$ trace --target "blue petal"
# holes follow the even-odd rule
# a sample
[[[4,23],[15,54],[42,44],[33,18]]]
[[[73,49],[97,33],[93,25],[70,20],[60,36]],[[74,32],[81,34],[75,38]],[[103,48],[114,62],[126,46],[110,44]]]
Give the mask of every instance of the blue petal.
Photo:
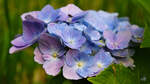
[[[81,35],[83,34],[79,31],[72,28],[71,29],[70,26],[66,27],[62,33],[61,39],[62,38],[64,42],[64,44],[73,49],[77,49],[81,47],[83,44],[83,42],[84,44],[86,40],[84,36]]]
[[[50,22],[55,21],[58,16],[58,11],[54,10],[52,6],[48,5],[47,5],[39,12],[38,16],[38,20],[39,19],[45,22],[45,23],[49,23]]]
[[[99,40],[101,38],[101,34],[97,31],[91,28],[87,28],[84,32],[90,39],[91,40]]]

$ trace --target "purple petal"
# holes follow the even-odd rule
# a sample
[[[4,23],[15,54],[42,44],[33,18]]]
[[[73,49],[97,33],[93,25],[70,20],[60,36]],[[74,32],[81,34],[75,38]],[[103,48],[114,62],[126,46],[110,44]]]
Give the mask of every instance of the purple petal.
[[[74,15],[78,14],[82,12],[82,10],[73,4],[69,4],[66,6],[61,8],[60,11],[66,15],[76,16]]]
[[[128,47],[129,41],[130,41],[132,36],[130,31],[128,30],[124,31],[121,31],[117,33],[116,38],[117,40],[116,41],[118,45],[118,49],[122,49]]]
[[[78,75],[77,75],[76,71],[71,67],[69,67],[65,64],[63,68],[63,76],[67,79],[76,80],[83,79]]]
[[[24,49],[32,45],[27,45],[23,47],[17,47],[13,46],[9,49],[9,53],[12,54],[19,51]]]
[[[19,47],[27,45],[24,41],[22,37],[23,36],[20,36],[11,41],[11,45],[12,44],[15,46],[19,46],[17,47],[21,46]]]
[[[137,25],[133,25],[131,26],[132,40],[133,42],[140,43],[142,42],[143,35],[144,33],[144,29],[143,28],[139,28]]]
[[[49,54],[52,55],[55,51],[58,55],[59,53],[59,56],[62,56],[65,52],[65,51],[61,45],[60,41],[57,39],[48,35],[49,34],[45,34],[41,35],[41,36],[38,42],[39,42],[39,48],[43,54]]]
[[[26,16],[29,15],[30,15],[35,18],[37,18],[37,14],[38,15],[40,11],[34,11],[26,13],[25,13],[21,15],[21,17],[23,21],[26,20]]]
[[[44,68],[46,73],[49,75],[55,76],[58,75],[61,69],[61,68],[64,64],[64,60],[58,59],[57,59],[53,61],[48,61],[44,62],[43,67]]]
[[[43,64],[44,62],[43,56],[42,55],[38,48],[36,47],[34,51],[34,56],[35,54],[34,58],[34,62],[35,61],[40,64]]]
[[[66,60],[65,61],[67,65],[68,66],[72,67],[75,63],[74,57],[78,54],[78,51],[76,50],[71,50],[71,49],[67,52],[66,56]]]
[[[111,30],[107,30],[103,32],[103,37],[108,41],[114,41],[115,35],[115,33]]]
[[[42,32],[44,32],[45,24],[42,22],[38,20],[34,19],[32,20],[27,20],[23,21],[23,40],[27,43],[32,43],[37,40]]]

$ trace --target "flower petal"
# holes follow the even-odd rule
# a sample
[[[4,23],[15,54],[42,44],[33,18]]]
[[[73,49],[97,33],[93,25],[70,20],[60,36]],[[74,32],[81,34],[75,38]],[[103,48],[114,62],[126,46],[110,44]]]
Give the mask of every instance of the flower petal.
[[[35,54],[34,58],[34,62],[35,61],[40,64],[43,64],[44,62],[44,60],[41,53],[38,48],[37,46],[34,51],[34,56]]]
[[[64,65],[64,61],[62,59],[58,59],[54,61],[48,61],[44,62],[43,67],[48,75],[50,75],[54,76],[58,75],[60,71],[62,66]]]
[[[63,68],[63,76],[67,79],[73,80],[77,80],[82,79],[76,72],[73,68],[68,66],[65,64]]]

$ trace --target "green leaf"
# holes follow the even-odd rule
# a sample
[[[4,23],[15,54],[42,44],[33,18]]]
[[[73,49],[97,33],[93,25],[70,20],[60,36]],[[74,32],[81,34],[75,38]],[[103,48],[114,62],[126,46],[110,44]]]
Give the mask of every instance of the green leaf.
[[[150,47],[150,28],[149,30],[148,25],[145,26],[144,34],[144,38],[142,43],[140,47],[142,48],[149,47]]]
[[[136,79],[136,77],[133,72],[129,69],[125,67],[122,65],[112,65],[110,66],[103,71],[98,75],[95,77],[88,78],[88,81],[92,82],[94,84],[139,84],[135,82],[138,82],[134,79]]]

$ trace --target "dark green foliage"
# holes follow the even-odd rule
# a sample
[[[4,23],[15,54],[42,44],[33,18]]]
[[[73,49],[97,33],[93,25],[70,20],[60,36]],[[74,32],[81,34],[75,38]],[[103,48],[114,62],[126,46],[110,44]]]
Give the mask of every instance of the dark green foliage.
[[[98,75],[95,77],[88,78],[88,80],[94,84],[137,84],[136,81],[137,83],[136,79],[136,75],[135,77],[133,71],[131,71],[131,70],[127,68],[122,65],[112,65],[110,66],[103,71]]]

